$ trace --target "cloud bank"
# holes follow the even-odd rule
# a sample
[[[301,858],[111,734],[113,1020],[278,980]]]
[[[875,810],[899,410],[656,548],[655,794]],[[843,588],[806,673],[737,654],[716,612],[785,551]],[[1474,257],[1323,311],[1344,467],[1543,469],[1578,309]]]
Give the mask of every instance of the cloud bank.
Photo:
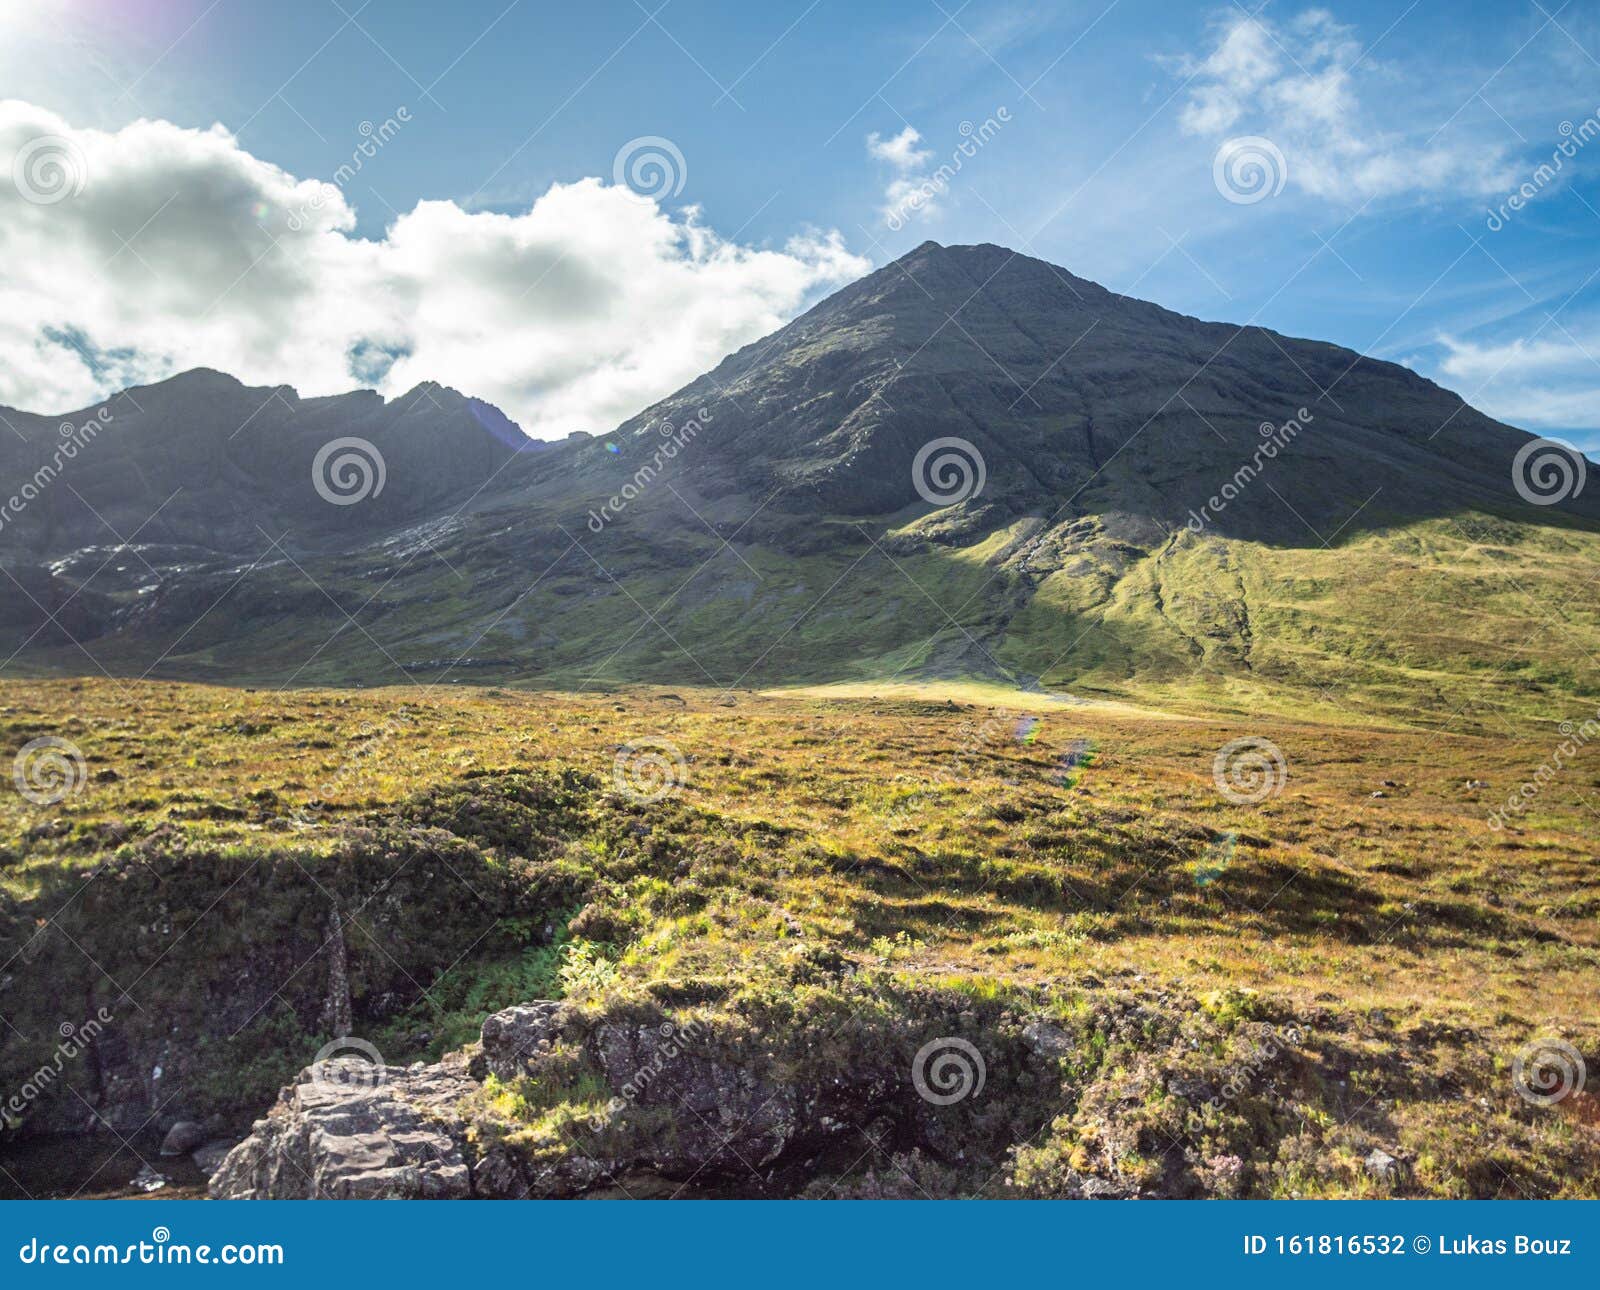
[[[1547,430],[1600,430],[1600,331],[1591,320],[1584,320],[1575,332],[1556,322],[1548,335],[1479,341],[1440,336],[1440,344],[1447,353],[1438,366],[1445,377],[1457,384],[1466,401],[1512,424]]]
[[[595,178],[555,184],[522,213],[469,212],[450,201],[425,201],[393,221],[380,241],[354,237],[355,215],[340,185],[299,178],[252,155],[221,125],[198,131],[160,120],[139,120],[115,132],[78,129],[49,111],[17,101],[0,106],[0,404],[51,413],[82,407],[121,387],[197,366],[216,367],[252,384],[290,384],[308,396],[370,386],[391,397],[432,379],[496,403],[536,437],[559,437],[578,429],[602,432],[710,368],[726,353],[776,328],[816,294],[867,272],[870,262],[847,251],[838,232],[803,234],[776,251],[736,245],[704,225],[695,207],[671,213],[652,198]],[[405,123],[392,120],[376,130],[375,147]]]

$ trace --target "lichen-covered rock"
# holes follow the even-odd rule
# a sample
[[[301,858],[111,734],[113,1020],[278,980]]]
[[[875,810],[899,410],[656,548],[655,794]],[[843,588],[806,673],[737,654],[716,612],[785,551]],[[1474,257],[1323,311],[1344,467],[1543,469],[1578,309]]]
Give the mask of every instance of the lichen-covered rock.
[[[512,1080],[528,1074],[541,1056],[549,1052],[569,1011],[559,1002],[539,1001],[514,1006],[492,1015],[484,1021],[481,1032],[481,1070],[475,1065],[475,1073],[487,1072],[503,1080]]]

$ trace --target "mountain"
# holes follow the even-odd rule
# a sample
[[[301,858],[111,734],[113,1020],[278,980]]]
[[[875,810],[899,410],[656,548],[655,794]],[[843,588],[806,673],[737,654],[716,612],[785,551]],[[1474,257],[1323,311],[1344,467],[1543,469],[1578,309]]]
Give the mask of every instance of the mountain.
[[[1178,708],[1312,710],[1330,718],[1438,724],[1565,716],[1576,696],[1593,696],[1600,616],[1581,589],[1600,567],[1600,489],[1535,506],[1515,486],[1519,452],[1533,440],[1406,369],[1323,343],[1180,316],[999,247],[925,245],[838,293],[605,437],[531,446],[495,408],[434,385],[387,403],[371,391],[314,400],[197,371],[115,397],[92,441],[0,529],[0,601],[14,667],[288,684],[493,681],[564,685],[643,680],[719,687],[894,680],[981,681]],[[29,477],[88,409],[53,419],[4,413],[19,433],[0,442],[5,477]],[[365,440],[337,480],[341,439]]]
[[[968,530],[1027,515],[1132,513],[1174,524],[1199,507],[1259,445],[1262,424],[1279,425],[1306,408],[1315,427],[1302,446],[1294,469],[1321,481],[1298,506],[1304,520],[1334,528],[1379,487],[1407,479],[1406,497],[1392,513],[1409,517],[1505,502],[1511,461],[1522,439],[1410,370],[1326,344],[1283,337],[1264,329],[1198,321],[1112,292],[1044,263],[994,246],[943,248],[931,243],[842,291],[776,334],[735,354],[706,376],[623,427],[624,436],[660,418],[682,422],[696,407],[712,407],[723,463],[739,466],[733,477],[697,471],[702,491],[811,487],[825,512],[873,517],[918,504],[910,470],[916,451],[932,437],[962,436],[981,450],[990,485],[962,517]],[[1308,536],[1304,525],[1281,507],[1253,506],[1216,517],[1213,526],[1226,533],[1295,543]]]
[[[497,408],[436,384],[425,384],[390,402],[370,390],[328,398],[302,399],[290,387],[250,388],[222,373],[199,369],[154,385],[127,390],[97,406],[53,418],[5,411],[13,433],[0,443],[0,469],[6,479],[31,477],[69,437],[85,441],[82,453],[61,469],[60,487],[49,487],[2,536],[18,549],[49,555],[132,537],[151,547],[182,546],[236,553],[259,548],[262,530],[294,530],[304,545],[357,545],[380,530],[428,516],[464,497],[513,457],[545,447],[528,439]],[[402,487],[377,486],[359,511],[330,503],[309,484],[312,463],[325,444],[340,437],[359,437],[373,444]],[[338,493],[337,479],[328,479],[328,491]],[[359,487],[353,474],[347,492]]]

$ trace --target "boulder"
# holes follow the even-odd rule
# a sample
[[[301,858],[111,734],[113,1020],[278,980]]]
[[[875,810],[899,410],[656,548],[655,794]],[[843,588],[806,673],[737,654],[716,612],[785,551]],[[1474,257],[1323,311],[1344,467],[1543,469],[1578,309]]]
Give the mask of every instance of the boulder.
[[[191,1158],[201,1173],[208,1178],[215,1174],[222,1161],[238,1143],[238,1139],[215,1139],[205,1143],[193,1151]]]
[[[559,1033],[568,1011],[565,1005],[547,1000],[514,1006],[492,1015],[484,1021],[481,1031],[482,1069],[502,1080],[512,1080],[529,1073],[539,1057],[548,1052]]]
[[[1397,1188],[1404,1184],[1407,1172],[1404,1162],[1381,1148],[1374,1148],[1365,1159],[1365,1167],[1369,1175],[1376,1180],[1392,1188]]]
[[[174,1157],[187,1154],[204,1143],[208,1135],[203,1125],[193,1120],[180,1120],[173,1125],[164,1138],[160,1148],[160,1156],[165,1157]]]

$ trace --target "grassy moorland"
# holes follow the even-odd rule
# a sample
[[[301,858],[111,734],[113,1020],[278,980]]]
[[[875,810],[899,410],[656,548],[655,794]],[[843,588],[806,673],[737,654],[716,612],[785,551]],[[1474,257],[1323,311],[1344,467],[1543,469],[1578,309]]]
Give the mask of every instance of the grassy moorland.
[[[1581,1091],[1545,1107],[1518,1096],[1513,1063],[1533,1040],[1559,1038],[1593,1060],[1600,1051],[1600,912],[1595,845],[1600,767],[1581,757],[1550,780],[1509,828],[1491,829],[1488,812],[1551,756],[1553,741],[1188,716],[968,689],[716,694],[693,691],[536,692],[458,687],[273,692],[106,680],[5,682],[0,707],[8,750],[52,734],[82,750],[82,787],[51,806],[0,795],[7,1086],[48,1059],[60,1021],[111,1009],[121,1045],[161,1063],[185,1115],[259,1114],[280,1084],[345,1027],[325,1009],[328,910],[344,912],[351,1027],[397,1064],[469,1044],[487,1012],[532,998],[564,998],[596,1015],[650,1007],[805,1075],[914,1049],[927,1026],[970,1034],[992,1071],[946,1157],[876,1139],[768,1187],[814,1194],[1070,1194],[1088,1176],[1131,1194],[1547,1196],[1600,1194],[1600,1100]],[[538,1160],[563,1154],[603,1089],[577,1059],[514,1086],[490,1079],[477,1110],[483,1134]],[[1244,734],[1272,740],[1288,769],[1282,790],[1254,804],[1229,802],[1212,778],[1216,750]],[[85,1104],[160,1105],[161,1096],[108,1062],[67,1073]],[[1040,1018],[1052,1028],[1060,1082],[1017,1075],[1006,1054]],[[28,1111],[37,1126],[63,1127],[61,1090]],[[1401,1173],[1378,1176],[1365,1162],[1376,1147],[1400,1160]],[[661,750],[662,783],[637,749]]]
[[[646,681],[673,687],[981,679],[1016,690],[1040,688],[1200,715],[1273,713],[1284,719],[1500,734],[1546,730],[1600,706],[1593,660],[1600,651],[1600,603],[1591,593],[1600,558],[1600,534],[1575,526],[1525,524],[1474,512],[1343,532],[1326,548],[1308,531],[1286,544],[1161,529],[1035,516],[995,530],[988,516],[934,548],[923,541],[952,518],[942,511],[876,537],[844,518],[806,520],[817,553],[803,554],[678,532],[680,513],[650,513],[640,504],[637,527],[596,539],[562,511],[560,520],[583,535],[584,551],[558,533],[511,557],[469,537],[449,534],[375,569],[368,554],[266,563],[243,580],[231,565],[215,586],[175,600],[173,621],[135,619],[115,633],[84,642],[109,672],[271,687],[430,684],[442,677],[550,690]],[[74,644],[23,653],[6,671],[83,672],[89,662]]]

